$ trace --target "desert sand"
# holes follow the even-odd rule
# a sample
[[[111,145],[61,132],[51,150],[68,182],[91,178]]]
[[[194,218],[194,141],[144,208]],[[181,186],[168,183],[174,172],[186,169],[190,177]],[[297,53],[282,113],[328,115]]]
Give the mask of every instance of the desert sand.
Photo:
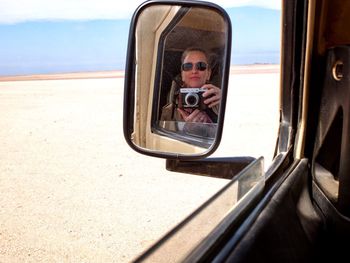
[[[129,262],[152,244],[226,184],[227,180],[175,173],[165,171],[165,160],[140,155],[129,148],[124,139],[122,130],[123,72],[100,72],[51,75],[4,77],[0,79],[0,262]],[[213,156],[265,156],[267,166],[272,157],[274,144],[277,136],[279,67],[274,64],[232,68],[231,73],[226,117],[222,144]]]

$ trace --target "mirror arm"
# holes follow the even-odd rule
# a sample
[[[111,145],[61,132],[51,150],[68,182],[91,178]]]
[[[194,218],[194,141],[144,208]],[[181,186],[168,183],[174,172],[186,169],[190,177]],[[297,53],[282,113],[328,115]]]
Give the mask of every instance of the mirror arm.
[[[248,157],[239,157],[217,158],[209,158],[198,160],[189,160],[167,159],[166,162],[166,168],[168,171],[184,173],[192,174],[196,175],[213,177],[227,179],[231,179],[248,165],[252,162],[256,160],[256,158],[247,156]]]

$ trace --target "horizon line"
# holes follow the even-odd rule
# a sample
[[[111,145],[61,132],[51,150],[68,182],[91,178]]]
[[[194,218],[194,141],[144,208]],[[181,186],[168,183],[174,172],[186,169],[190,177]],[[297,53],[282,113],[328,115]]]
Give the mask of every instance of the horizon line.
[[[108,70],[104,71],[91,71],[73,72],[38,74],[16,75],[0,76],[0,82],[13,81],[25,81],[48,80],[58,80],[81,79],[87,79],[110,78],[125,78],[125,70]],[[258,63],[254,64],[246,64],[238,65],[234,64],[230,66],[230,74],[250,74],[275,73],[279,72],[280,68],[280,64],[264,63]]]

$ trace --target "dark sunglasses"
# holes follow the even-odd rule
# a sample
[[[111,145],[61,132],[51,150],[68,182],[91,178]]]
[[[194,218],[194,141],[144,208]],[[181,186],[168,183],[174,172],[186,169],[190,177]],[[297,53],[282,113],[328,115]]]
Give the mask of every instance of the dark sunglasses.
[[[195,66],[197,70],[202,71],[206,70],[208,67],[208,65],[204,62],[197,62],[196,64],[195,62]],[[183,71],[189,71],[193,69],[193,66],[194,64],[189,62],[187,63],[183,63],[181,67]]]

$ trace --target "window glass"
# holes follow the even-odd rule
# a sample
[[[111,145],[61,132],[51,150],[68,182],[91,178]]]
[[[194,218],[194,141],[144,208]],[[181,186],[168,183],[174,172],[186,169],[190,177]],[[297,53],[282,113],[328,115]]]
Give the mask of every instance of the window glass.
[[[119,1],[87,1],[35,0],[21,1],[3,0],[0,4],[0,175],[1,236],[2,258],[5,262],[32,261],[60,261],[119,262],[131,261],[224,187],[228,187],[226,211],[234,210],[237,204],[237,185],[229,180],[170,172],[166,170],[164,160],[140,155],[129,148],[124,139],[122,130],[123,116],[122,112],[123,102],[124,70],[131,14],[142,1],[132,1],[121,6]],[[269,1],[278,6],[261,5],[233,6],[237,1],[227,1],[228,5],[223,6],[229,15],[232,23],[232,58],[223,137],[220,146],[212,157],[243,156],[264,157],[266,170],[272,159],[277,137],[279,111],[281,12],[280,1]],[[187,36],[197,31],[181,28],[185,35],[182,43],[192,45]],[[203,139],[190,129],[192,140],[203,143]],[[180,50],[172,49],[175,59],[180,59]],[[207,134],[207,145],[212,144],[210,134]],[[165,124],[159,123],[159,127],[171,131]],[[209,39],[219,39],[215,33]],[[219,220],[225,215],[225,211],[221,211]],[[258,180],[255,185],[260,186],[262,181]],[[214,53],[220,51],[210,47]]]
[[[280,61],[281,29],[281,18],[280,1],[276,1],[276,6],[270,8],[251,6],[226,9],[230,16],[233,27],[231,72],[229,81],[228,96],[226,107],[224,131],[220,146],[213,156],[249,156],[256,157],[265,156],[265,171],[272,161],[278,133],[279,117]]]

